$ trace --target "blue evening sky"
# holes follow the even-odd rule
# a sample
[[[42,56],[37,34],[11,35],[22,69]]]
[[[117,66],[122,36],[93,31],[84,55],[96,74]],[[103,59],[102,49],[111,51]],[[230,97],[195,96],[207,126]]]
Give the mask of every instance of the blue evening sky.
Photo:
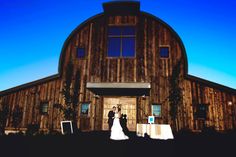
[[[64,42],[68,36],[81,22],[94,15],[103,11],[102,4],[106,0],[0,0],[0,91],[29,82],[43,78],[57,73],[60,53]],[[170,25],[180,36],[184,43],[187,52],[189,69],[189,74],[227,86],[236,89],[236,1],[232,0],[140,0],[141,4],[141,10],[152,14],[160,18]]]

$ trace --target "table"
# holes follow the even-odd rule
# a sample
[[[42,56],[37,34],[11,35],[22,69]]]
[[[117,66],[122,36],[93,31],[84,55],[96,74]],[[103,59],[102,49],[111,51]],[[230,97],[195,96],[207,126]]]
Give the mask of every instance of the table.
[[[146,132],[150,137],[150,138],[155,139],[161,139],[165,140],[170,139],[174,139],[173,134],[171,128],[169,124],[137,124],[137,128],[136,132],[137,136],[141,136],[144,137]]]

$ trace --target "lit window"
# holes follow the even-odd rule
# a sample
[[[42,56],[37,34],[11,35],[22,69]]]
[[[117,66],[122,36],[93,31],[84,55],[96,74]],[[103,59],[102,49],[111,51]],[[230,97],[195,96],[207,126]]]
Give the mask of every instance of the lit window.
[[[159,104],[152,104],[152,115],[156,117],[161,117],[161,105]]]
[[[43,114],[47,114],[48,112],[48,105],[49,107],[48,102],[43,102],[42,104],[41,102],[40,109],[40,113]]]
[[[90,103],[82,103],[81,108],[81,115],[89,115],[89,113]]]
[[[198,104],[196,107],[196,118],[202,119],[206,119],[207,118],[207,114],[208,106],[205,104]]]
[[[163,58],[169,58],[169,47],[160,47],[160,57]]]
[[[135,27],[133,26],[110,26],[108,30],[108,57],[134,57],[135,55]]]
[[[78,47],[76,52],[77,58],[84,58],[85,56],[85,48],[82,48]]]

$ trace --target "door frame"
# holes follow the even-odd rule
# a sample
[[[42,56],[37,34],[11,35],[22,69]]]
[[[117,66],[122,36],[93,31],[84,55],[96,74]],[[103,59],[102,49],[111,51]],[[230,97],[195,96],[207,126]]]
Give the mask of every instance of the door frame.
[[[101,126],[102,124],[101,128],[103,131],[107,131],[103,129],[104,119],[103,115],[104,113],[104,99],[107,98],[131,98],[135,99],[135,100],[136,105],[135,103],[136,110],[135,108],[136,112],[135,120],[136,122],[135,128],[136,130],[137,120],[137,116],[138,112],[137,114],[138,108],[137,110],[138,105],[137,107],[138,103],[137,105],[138,100],[137,102],[137,96],[103,96],[102,99],[102,122]]]

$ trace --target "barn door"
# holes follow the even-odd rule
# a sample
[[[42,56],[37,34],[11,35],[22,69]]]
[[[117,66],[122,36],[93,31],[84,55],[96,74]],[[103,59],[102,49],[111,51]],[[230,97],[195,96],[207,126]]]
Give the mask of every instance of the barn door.
[[[121,106],[121,113],[127,115],[127,126],[130,132],[131,131],[135,131],[136,129],[136,98],[130,97],[115,97],[113,98],[104,98],[104,103],[103,120],[103,130],[108,130],[108,113],[112,108],[113,106],[117,106],[117,105]]]

